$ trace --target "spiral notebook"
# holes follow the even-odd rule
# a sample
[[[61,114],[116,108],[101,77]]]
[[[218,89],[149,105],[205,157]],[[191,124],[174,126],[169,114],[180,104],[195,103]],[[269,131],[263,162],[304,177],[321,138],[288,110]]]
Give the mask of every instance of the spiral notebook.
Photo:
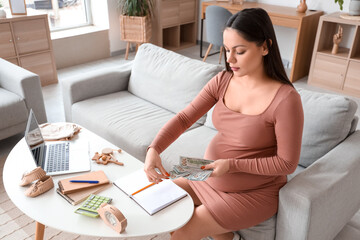
[[[118,179],[112,183],[116,186],[131,198],[139,205],[149,214],[152,215],[163,209],[184,197],[188,194],[185,191],[170,180],[164,180],[161,182],[145,189],[134,195],[131,195],[140,189],[141,189],[151,184],[148,180],[143,169],[141,169],[136,171]]]

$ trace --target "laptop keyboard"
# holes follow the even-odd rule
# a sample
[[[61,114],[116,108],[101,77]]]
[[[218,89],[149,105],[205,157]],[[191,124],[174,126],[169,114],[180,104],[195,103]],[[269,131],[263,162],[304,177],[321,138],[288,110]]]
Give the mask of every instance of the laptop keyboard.
[[[69,143],[55,143],[57,144],[53,144],[46,146],[49,148],[48,157],[48,162],[46,172],[56,172],[69,170]]]

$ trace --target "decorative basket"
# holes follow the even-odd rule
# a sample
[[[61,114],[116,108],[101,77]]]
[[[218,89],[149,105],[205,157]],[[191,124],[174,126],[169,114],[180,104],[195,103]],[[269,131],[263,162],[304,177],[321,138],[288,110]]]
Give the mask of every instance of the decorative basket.
[[[134,16],[130,16],[120,15],[121,40],[131,42],[136,42],[141,43],[148,42],[150,41],[152,32],[151,21],[150,17],[146,16],[142,17]]]

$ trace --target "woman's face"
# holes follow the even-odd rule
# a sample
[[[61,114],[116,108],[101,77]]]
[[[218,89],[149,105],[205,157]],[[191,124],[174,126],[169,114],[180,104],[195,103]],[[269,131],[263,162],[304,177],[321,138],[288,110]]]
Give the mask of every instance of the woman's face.
[[[223,35],[223,40],[224,46],[226,53],[227,60],[235,76],[240,77],[247,75],[253,75],[259,71],[263,71],[263,58],[268,52],[265,41],[262,46],[257,46],[255,42],[250,42],[245,39],[235,30],[231,28],[225,28]]]

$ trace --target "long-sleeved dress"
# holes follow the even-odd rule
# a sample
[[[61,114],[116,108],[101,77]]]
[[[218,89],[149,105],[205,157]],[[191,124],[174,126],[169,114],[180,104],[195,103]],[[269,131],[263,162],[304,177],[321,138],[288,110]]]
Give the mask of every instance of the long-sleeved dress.
[[[232,77],[232,73],[224,71],[212,78],[193,101],[166,124],[159,132],[150,146],[156,149],[158,153],[162,152],[188,128],[209,110],[212,106],[216,105],[213,112],[212,121],[218,132],[209,144],[204,155],[205,159],[215,160],[222,159],[230,159],[230,168],[229,172],[219,177],[211,177],[203,182],[189,181],[189,184],[217,222],[224,228],[230,230],[238,230],[253,226],[273,216],[277,212],[279,189],[286,184],[286,175],[294,171],[299,161],[303,124],[303,111],[300,96],[294,88],[287,84],[281,85],[271,103],[260,115],[248,115],[233,111],[227,108],[223,99],[228,85]]]

